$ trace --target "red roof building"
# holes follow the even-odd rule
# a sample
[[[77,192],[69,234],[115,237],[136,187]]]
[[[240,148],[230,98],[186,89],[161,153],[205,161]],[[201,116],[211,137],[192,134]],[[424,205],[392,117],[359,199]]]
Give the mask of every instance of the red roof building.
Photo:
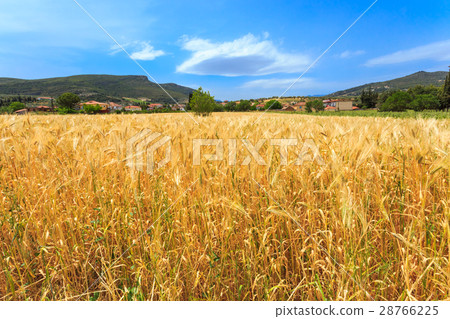
[[[290,105],[287,105],[283,107],[282,110],[283,111],[289,111],[293,112],[291,111],[296,111],[296,108],[295,107]]]
[[[161,108],[164,106],[161,104],[150,104],[148,105],[149,109],[154,109]]]
[[[114,110],[120,110],[124,107],[123,106],[113,102],[110,102],[109,105],[110,108]]]
[[[46,106],[37,106],[37,107],[32,109],[32,111],[39,112],[48,112],[52,109],[50,107]]]
[[[141,111],[142,109],[141,107],[137,106],[126,106],[125,109],[127,111]]]
[[[15,111],[14,114],[19,115],[23,115],[27,113],[28,113],[28,109],[22,109]]]
[[[296,110],[296,111],[300,111],[304,110],[305,106],[306,106],[306,102],[299,102],[293,105]]]
[[[325,106],[325,110],[344,111],[351,111],[353,106],[353,102],[350,100],[333,99],[329,99],[327,100],[323,100],[324,106]],[[327,109],[328,107],[332,107],[334,109]]]

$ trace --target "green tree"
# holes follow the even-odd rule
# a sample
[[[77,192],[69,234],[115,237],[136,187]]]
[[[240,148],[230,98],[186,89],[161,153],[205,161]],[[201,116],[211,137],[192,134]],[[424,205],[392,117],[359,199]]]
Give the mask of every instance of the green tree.
[[[319,100],[315,99],[317,100],[308,101],[305,106],[305,109],[307,113],[311,113],[314,109],[316,112],[323,111],[325,107],[324,106],[323,101]]]
[[[139,103],[139,107],[140,106],[142,110],[147,110],[148,108],[148,102],[146,101],[142,101]]]
[[[251,102],[247,100],[241,100],[238,106],[237,106],[239,111],[243,112],[250,111],[251,107]]]
[[[80,102],[80,98],[76,94],[70,93],[65,93],[63,94],[57,98],[57,104],[63,109],[73,110],[78,103]]]
[[[324,104],[322,100],[314,100],[312,101],[313,105],[312,103],[312,108],[316,110],[316,112],[323,111],[324,111],[325,107]]]
[[[205,92],[201,87],[199,89],[194,92],[191,99],[189,104],[191,108],[195,113],[196,115],[205,116],[209,116],[214,109],[216,103],[213,96],[211,96],[209,92]]]
[[[84,113],[89,114],[93,114],[97,113],[102,110],[102,108],[101,106],[97,104],[98,105],[84,105],[83,109]]]
[[[228,112],[233,112],[237,110],[237,106],[236,102],[228,102],[225,106],[225,110]]]
[[[439,96],[439,88],[433,85],[426,86],[422,85],[417,85],[414,87],[407,90],[408,94],[409,94],[414,98],[419,95],[429,95],[429,94],[434,96],[437,97]]]
[[[283,107],[281,103],[277,100],[269,100],[265,105],[265,109],[274,109],[272,110],[282,109]]]
[[[438,98],[437,97],[430,94],[423,94],[415,96],[414,100],[410,103],[410,106],[413,110],[418,111],[422,111],[427,109],[430,110],[439,110],[440,108],[440,102]]]
[[[19,110],[27,108],[25,107],[27,106],[23,103],[19,102],[12,102],[7,108],[7,112],[9,113],[13,113]]]
[[[443,87],[440,95],[441,104],[441,108],[442,110],[446,108],[447,112],[450,107],[450,71],[449,69],[449,73],[447,76]]]
[[[307,103],[306,101],[305,110],[307,113],[311,113],[312,111],[312,101],[308,101]]]
[[[373,89],[369,89],[367,90],[363,89],[363,90],[360,97],[361,105],[362,108],[375,108],[377,104],[378,100],[378,93],[376,93]]]
[[[225,110],[224,106],[221,104],[220,103],[216,103],[214,107],[213,112],[224,112]]]
[[[412,97],[406,92],[402,91],[398,91],[390,96],[383,104],[380,109],[380,111],[385,112],[400,112],[404,111],[409,108],[409,106],[412,101]]]
[[[380,94],[379,93],[378,100],[378,106],[380,106],[380,107],[386,102],[388,98],[397,92],[398,92],[398,90],[390,89],[386,91],[385,91]]]

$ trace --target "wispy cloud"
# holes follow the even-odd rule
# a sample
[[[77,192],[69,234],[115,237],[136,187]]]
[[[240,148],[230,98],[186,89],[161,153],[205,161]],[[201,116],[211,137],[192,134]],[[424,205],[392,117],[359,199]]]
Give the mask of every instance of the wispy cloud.
[[[130,43],[122,44],[122,45],[127,51],[131,52],[131,57],[136,60],[149,61],[153,60],[157,58],[166,54],[163,50],[157,50],[147,41],[134,41]],[[117,45],[111,46],[111,54],[114,55],[118,53],[122,52],[122,48]]]
[[[165,52],[161,50],[155,50],[153,46],[149,43],[147,42],[143,42],[145,43],[142,43],[143,48],[139,51],[137,51],[131,54],[132,59],[148,61],[153,60],[158,57],[161,56],[165,55]]]
[[[427,45],[421,46],[406,50],[398,51],[397,52],[369,60],[366,64],[366,66],[373,66],[380,65],[395,64],[420,60],[426,60],[443,61],[450,60],[450,39],[445,41],[435,42]]]
[[[339,55],[340,58],[345,59],[354,57],[358,56],[363,55],[366,53],[364,50],[360,50],[354,51],[347,50],[343,52]]]
[[[201,75],[239,76],[246,75],[264,75],[276,73],[297,73],[303,71],[310,62],[310,58],[303,54],[298,54],[284,53],[280,52],[273,42],[267,39],[269,35],[265,32],[263,40],[251,34],[242,37],[230,42],[215,43],[207,39],[193,38],[184,37],[182,40],[182,49],[193,52],[190,58],[177,67],[177,72]]]

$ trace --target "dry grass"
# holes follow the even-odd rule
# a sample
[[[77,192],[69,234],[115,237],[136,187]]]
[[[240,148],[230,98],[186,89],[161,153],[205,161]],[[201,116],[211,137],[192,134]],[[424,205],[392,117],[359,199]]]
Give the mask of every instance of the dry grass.
[[[163,115],[97,116],[0,116],[0,300],[223,300],[367,300],[371,297],[377,300],[441,300],[450,298],[449,165],[450,121],[376,118],[354,118],[295,116],[270,113],[252,126],[257,114],[222,114],[200,119],[200,129],[184,114]],[[325,165],[307,162],[300,166],[280,166],[277,149],[266,147],[263,151],[271,160],[268,166],[228,166],[226,162],[204,162],[199,168],[192,165],[192,138],[247,138],[254,143],[263,136],[283,138],[313,138],[321,152]],[[140,173],[134,180],[126,164],[125,141],[145,127],[173,137],[172,163],[152,176]],[[310,239],[281,209],[287,210],[311,235]],[[138,241],[139,236],[172,204],[166,214]],[[338,267],[317,244],[322,245],[345,270]],[[179,197],[196,179],[200,179],[185,196]],[[254,182],[253,178],[261,184],[270,196]],[[99,273],[104,273],[103,279],[96,283]],[[283,206],[278,207],[271,197]]]

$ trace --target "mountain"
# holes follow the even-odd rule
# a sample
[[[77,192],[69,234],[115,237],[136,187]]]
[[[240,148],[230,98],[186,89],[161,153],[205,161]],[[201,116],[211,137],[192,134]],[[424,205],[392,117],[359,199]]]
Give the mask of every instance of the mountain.
[[[395,89],[406,90],[417,85],[424,85],[426,86],[431,84],[437,86],[442,86],[448,73],[448,72],[439,71],[437,72],[429,72],[422,71],[403,77],[387,81],[371,83],[333,93],[327,96],[333,97],[340,96],[356,96],[360,95],[363,89],[367,89],[371,88],[375,90],[375,92],[382,92],[391,89]]]
[[[79,75],[74,76],[34,80],[27,80],[8,78],[0,78],[0,94],[11,95],[48,96],[56,97],[66,92],[71,92],[79,95],[83,100],[116,101],[126,98],[139,99],[146,98],[156,102],[165,103],[173,103],[173,100],[156,84],[149,81],[147,77],[143,76],[123,76],[101,75]],[[186,102],[193,89],[170,83],[161,85],[173,98],[179,102]]]

